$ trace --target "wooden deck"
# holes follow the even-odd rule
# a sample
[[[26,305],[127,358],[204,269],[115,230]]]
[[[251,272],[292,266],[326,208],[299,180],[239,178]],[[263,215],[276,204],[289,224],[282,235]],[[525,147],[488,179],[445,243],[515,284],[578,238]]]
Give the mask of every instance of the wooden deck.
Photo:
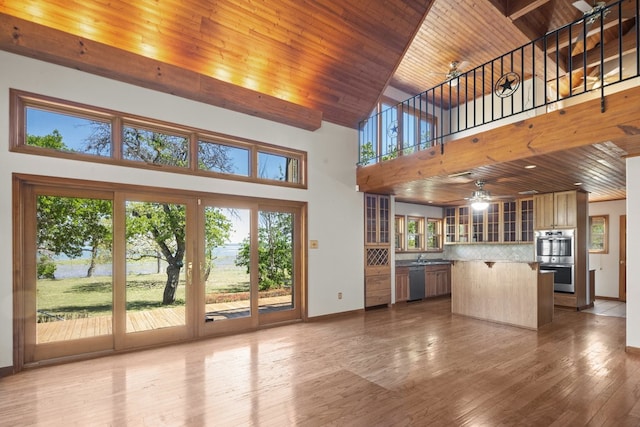
[[[93,337],[112,334],[112,316],[101,316],[41,323],[37,323],[37,344]],[[146,311],[128,312],[126,328],[127,332],[137,332],[184,325],[186,316],[184,305],[179,307],[161,308]],[[206,304],[206,321],[216,321],[249,316],[249,301],[230,302],[210,304]],[[290,306],[291,295],[266,298],[260,298],[260,312],[282,309]]]

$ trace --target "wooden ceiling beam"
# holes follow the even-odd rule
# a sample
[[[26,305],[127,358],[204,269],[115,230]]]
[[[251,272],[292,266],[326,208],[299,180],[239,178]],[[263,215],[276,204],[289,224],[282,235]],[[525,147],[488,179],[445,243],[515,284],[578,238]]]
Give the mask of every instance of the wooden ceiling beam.
[[[602,58],[599,45],[586,52],[586,60],[587,68],[601,65],[601,58],[603,63],[607,62],[629,53],[633,52],[637,49],[635,32],[629,32],[623,36],[622,47],[621,51],[618,39],[606,43],[604,47]],[[575,64],[572,70],[582,69],[585,59],[585,54],[581,53],[572,57],[572,63]]]
[[[219,80],[182,68],[168,64],[24,20],[0,12],[0,49],[10,52],[50,62],[124,82],[198,101],[219,107],[288,125],[312,131],[320,129],[323,117],[322,112]]]
[[[514,21],[525,15],[549,2],[551,0],[513,0],[507,2],[507,16],[513,21]]]
[[[455,140],[445,144],[443,156],[439,146],[410,155],[364,167],[357,168],[357,184],[361,192],[383,192],[394,187],[431,177],[446,176],[484,166],[519,160],[607,141],[623,141],[628,144],[629,137],[640,135],[640,116],[628,105],[638,105],[640,101],[640,86],[606,96],[606,109],[604,113],[600,113],[600,99],[598,98],[559,110]],[[627,146],[630,155],[640,155],[640,146],[632,147]]]

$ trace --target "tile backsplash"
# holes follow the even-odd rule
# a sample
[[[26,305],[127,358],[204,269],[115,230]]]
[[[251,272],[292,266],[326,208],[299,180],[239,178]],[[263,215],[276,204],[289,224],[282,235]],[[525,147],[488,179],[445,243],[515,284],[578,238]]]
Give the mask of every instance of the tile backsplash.
[[[443,258],[453,260],[503,260],[531,262],[535,261],[534,245],[532,243],[522,244],[493,244],[462,244],[444,245],[444,251]]]
[[[531,262],[535,261],[535,256],[533,243],[511,244],[499,244],[495,243],[487,244],[476,243],[472,244],[456,244],[444,245],[444,252],[432,253],[395,253],[395,261],[405,261],[417,259],[419,255],[426,259],[468,260],[505,260]]]

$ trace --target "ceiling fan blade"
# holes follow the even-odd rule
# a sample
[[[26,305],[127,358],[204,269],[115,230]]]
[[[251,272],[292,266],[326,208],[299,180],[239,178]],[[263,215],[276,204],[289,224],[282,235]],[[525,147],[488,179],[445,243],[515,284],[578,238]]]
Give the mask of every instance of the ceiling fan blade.
[[[459,71],[464,69],[468,67],[469,65],[469,61],[461,61],[457,66],[457,68]]]
[[[591,12],[593,10],[593,6],[583,0],[579,0],[574,2],[573,1],[572,5],[579,10],[584,14]]]
[[[620,67],[615,67],[615,68],[608,72],[603,75],[603,79],[607,79],[615,77],[620,74]],[[624,68],[623,69],[624,71]]]

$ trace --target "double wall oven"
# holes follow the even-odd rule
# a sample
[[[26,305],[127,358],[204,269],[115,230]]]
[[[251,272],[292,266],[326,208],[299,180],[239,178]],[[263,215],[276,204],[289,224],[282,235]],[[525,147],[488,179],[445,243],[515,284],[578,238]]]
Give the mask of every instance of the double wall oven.
[[[540,270],[545,271],[554,271],[554,291],[571,293],[575,293],[575,270],[574,265],[575,243],[575,230],[570,229],[566,230],[539,230],[535,232],[535,249],[536,259],[540,266]]]

